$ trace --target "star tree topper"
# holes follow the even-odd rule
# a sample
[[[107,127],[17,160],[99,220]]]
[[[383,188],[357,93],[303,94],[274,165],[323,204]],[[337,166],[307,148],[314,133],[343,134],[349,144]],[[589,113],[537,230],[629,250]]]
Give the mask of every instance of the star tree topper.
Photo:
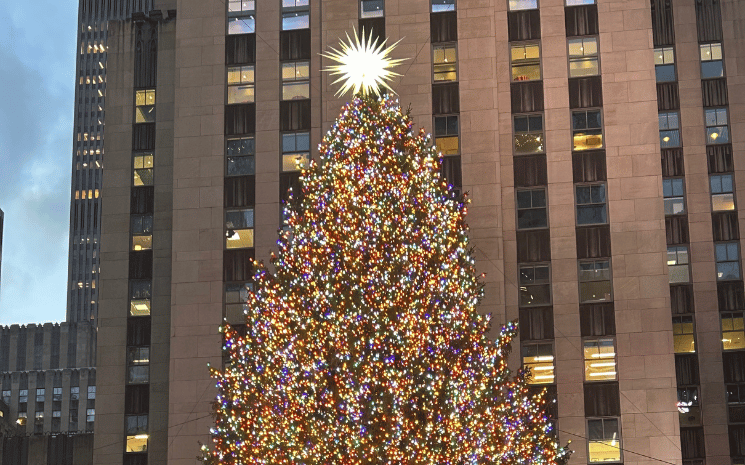
[[[378,93],[379,89],[384,88],[395,94],[395,92],[388,84],[394,77],[401,75],[389,69],[402,63],[406,59],[393,59],[388,56],[400,41],[386,47],[387,38],[378,45],[378,38],[373,39],[372,28],[369,37],[365,37],[364,28],[359,36],[354,29],[354,41],[346,34],[347,42],[340,40],[340,50],[331,47],[331,51],[320,54],[338,63],[323,69],[333,76],[340,76],[333,84],[344,82],[335,95],[341,96],[351,89],[355,95],[361,92],[363,96]]]

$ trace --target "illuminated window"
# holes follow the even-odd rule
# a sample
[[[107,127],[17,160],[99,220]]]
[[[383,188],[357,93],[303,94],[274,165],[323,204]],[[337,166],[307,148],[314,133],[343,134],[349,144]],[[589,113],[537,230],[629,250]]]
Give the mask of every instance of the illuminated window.
[[[433,67],[434,81],[437,82],[457,81],[457,49],[455,44],[449,44],[445,45],[433,45]]]
[[[250,248],[254,246],[254,210],[250,207],[249,209],[233,210],[226,211],[226,243],[225,245],[227,249],[242,248]]]
[[[600,110],[584,110],[572,112],[573,146],[573,150],[577,151],[603,148],[602,119]]]
[[[127,367],[128,369],[127,384],[143,384],[149,382],[149,354],[150,348],[146,346],[144,347],[127,347]]]
[[[132,246],[132,250],[136,251],[152,249],[153,219],[153,214],[146,214],[144,215],[131,215]]]
[[[597,38],[593,37],[588,37],[584,38],[574,38],[568,40],[569,72],[569,77],[575,77],[594,76],[599,74],[599,68],[598,47]]]
[[[445,155],[454,155],[459,153],[459,124],[458,115],[451,115],[447,116],[434,116],[435,136],[435,143],[438,151]]]
[[[717,281],[734,280],[740,280],[739,251],[739,242],[726,242],[724,243],[715,243],[715,253],[717,276]]]
[[[153,185],[153,153],[138,153],[133,156],[133,172],[134,176],[133,181],[133,186],[149,186]]]
[[[304,132],[302,133],[288,133],[282,134],[282,171],[287,172],[298,171],[307,165],[310,159],[309,150],[310,148],[309,133]]]
[[[743,312],[726,312],[721,314],[722,341],[724,350],[737,350],[745,348],[745,326],[743,322]]]
[[[609,260],[596,260],[594,261],[579,261],[579,281],[580,303],[591,302],[612,301],[612,290],[610,266]]]
[[[674,353],[690,353],[695,352],[694,327],[694,323],[693,316],[686,315],[684,316],[673,317],[672,321],[673,323],[674,349]]]
[[[669,283],[671,284],[686,283],[690,281],[689,268],[689,255],[687,246],[669,246],[667,249],[667,262],[669,274]]]
[[[360,0],[360,18],[367,18],[384,17],[384,0]]]
[[[545,141],[543,129],[543,116],[539,114],[531,115],[518,115],[513,117],[514,127],[514,152],[518,155],[540,153],[545,152]]]
[[[617,375],[616,362],[616,356],[613,338],[607,339],[603,339],[585,340],[583,344],[584,350],[585,381],[602,381],[615,380]]]
[[[129,284],[130,290],[130,316],[143,316],[150,315],[151,309],[151,289],[152,285],[150,280],[130,280]]]
[[[538,0],[508,0],[508,6],[510,11],[526,10],[533,9],[538,9]]]
[[[255,31],[255,0],[229,0],[228,5],[228,35],[254,33]]]
[[[540,53],[540,48],[539,44],[519,44],[515,45],[511,45],[511,60],[512,80],[516,81],[541,80]]]
[[[591,184],[589,185],[578,185],[575,187],[576,195],[577,221],[578,225],[607,224],[607,207],[606,188],[605,184]]]
[[[720,78],[724,76],[722,47],[721,43],[713,43],[709,44],[704,44],[700,45],[701,75],[701,79]]]
[[[139,90],[135,91],[135,123],[148,123],[155,122],[155,89],[151,89],[149,90]]]
[[[126,443],[126,452],[146,452],[148,443],[148,415],[125,415]]]
[[[735,201],[733,189],[733,176],[730,174],[725,174],[721,175],[710,175],[710,184],[712,200],[712,211],[729,211],[735,209]]]
[[[255,141],[254,137],[241,137],[243,138],[228,139],[226,153],[227,158],[226,163],[226,176],[255,175]]]
[[[708,108],[704,110],[705,112],[705,123],[707,135],[706,143],[710,145],[713,144],[721,144],[729,142],[729,133],[727,109],[725,108]]]
[[[434,13],[438,12],[451,11],[455,11],[456,7],[455,0],[432,0],[431,5],[431,11]]]
[[[677,392],[678,401],[677,406],[681,426],[693,426],[700,425],[701,421],[700,405],[697,387],[678,387]]]
[[[253,103],[255,99],[255,74],[253,65],[247,65],[245,66],[228,67],[227,74],[227,104]]]
[[[680,139],[679,116],[677,112],[671,112],[667,113],[659,113],[660,143],[660,147],[663,148],[679,147],[681,143]]]
[[[543,228],[547,227],[547,219],[546,192],[545,188],[528,190],[518,190],[516,193],[517,215],[517,229],[528,229]]]
[[[309,28],[309,0],[282,0],[282,30],[291,30]]]
[[[528,384],[552,384],[555,380],[555,372],[553,350],[553,345],[550,343],[524,343],[522,348],[523,362],[524,368],[530,371],[528,378]]]
[[[551,303],[551,293],[550,272],[549,265],[521,265],[519,268],[519,305],[522,307],[541,305],[546,305]]]
[[[309,62],[305,61],[296,62],[282,63],[282,100],[306,99],[310,97],[309,70]]]
[[[234,325],[237,324],[245,324],[245,319],[244,312],[247,308],[247,302],[249,297],[249,293],[253,290],[253,283],[226,283],[225,288],[226,316],[227,322]]]
[[[685,202],[684,197],[685,193],[684,182],[683,178],[673,178],[671,179],[663,179],[663,191],[665,215],[676,215],[685,213]]]
[[[621,462],[621,437],[619,425],[619,420],[616,418],[601,418],[599,419],[588,419],[588,457],[590,463],[609,462]]]
[[[654,53],[656,80],[658,82],[666,82],[675,81],[675,64],[674,51],[672,47],[664,47],[660,48],[655,48]]]

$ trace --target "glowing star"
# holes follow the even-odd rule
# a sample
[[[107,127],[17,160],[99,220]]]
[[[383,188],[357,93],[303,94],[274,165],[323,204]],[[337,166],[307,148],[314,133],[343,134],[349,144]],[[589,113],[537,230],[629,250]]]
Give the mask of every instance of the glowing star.
[[[344,82],[335,95],[341,96],[351,89],[354,95],[361,92],[363,96],[375,93],[382,87],[395,94],[394,90],[387,84],[395,76],[401,76],[389,69],[400,64],[405,59],[392,59],[388,56],[400,41],[386,47],[387,38],[378,45],[378,38],[373,39],[372,29],[369,36],[365,38],[365,32],[363,28],[361,39],[354,30],[354,42],[347,33],[347,43],[340,39],[340,51],[332,47],[330,52],[320,54],[340,64],[330,66],[323,71],[330,72],[332,76],[340,76],[333,84]]]

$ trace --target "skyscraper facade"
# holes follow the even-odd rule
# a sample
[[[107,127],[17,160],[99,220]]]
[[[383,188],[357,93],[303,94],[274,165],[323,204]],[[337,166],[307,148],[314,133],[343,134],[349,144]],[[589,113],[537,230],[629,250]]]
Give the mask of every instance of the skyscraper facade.
[[[267,259],[283,224],[280,204],[298,180],[296,158],[317,158],[317,145],[348,97],[338,97],[319,54],[355,28],[400,43],[392,58],[407,58],[393,87],[419,126],[429,129],[443,155],[443,176],[459,190],[470,192],[469,225],[477,266],[487,275],[481,311],[492,314],[495,324],[518,318],[522,328],[512,362],[530,368],[535,389],[548,389],[560,442],[572,441],[572,463],[629,463],[742,464],[745,457],[745,343],[743,287],[737,189],[744,144],[738,138],[743,120],[742,70],[745,7],[736,0],[156,0],[149,14],[109,23],[106,164],[102,217],[95,464],[193,464],[199,441],[207,443],[215,388],[205,366],[221,364],[220,322],[240,323],[254,259]]]

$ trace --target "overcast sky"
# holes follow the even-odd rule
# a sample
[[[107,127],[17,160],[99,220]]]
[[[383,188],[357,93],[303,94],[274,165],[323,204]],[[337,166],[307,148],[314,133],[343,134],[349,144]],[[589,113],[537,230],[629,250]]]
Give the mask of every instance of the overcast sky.
[[[65,317],[69,220],[77,9],[77,0],[39,0],[35,1],[0,1],[0,122],[0,207],[5,213],[0,290],[0,324],[64,321]]]

